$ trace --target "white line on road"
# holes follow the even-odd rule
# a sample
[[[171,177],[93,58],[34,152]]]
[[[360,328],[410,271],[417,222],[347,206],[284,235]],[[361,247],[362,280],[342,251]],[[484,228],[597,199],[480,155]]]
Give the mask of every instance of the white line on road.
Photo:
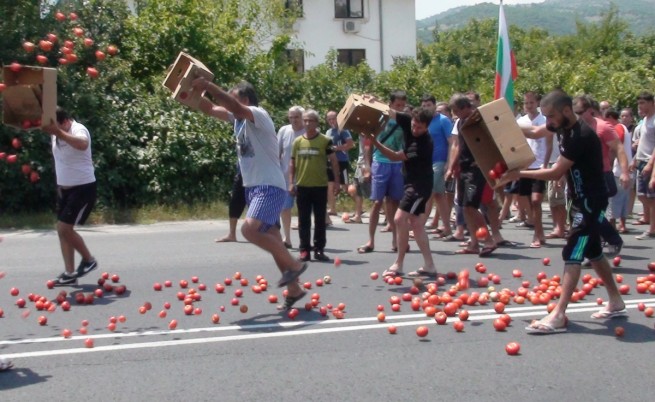
[[[258,329],[284,329],[317,325],[322,326],[335,324],[342,325],[330,328],[318,328],[251,334],[243,334],[226,336],[164,341],[146,342],[118,345],[101,346],[92,348],[81,348],[50,350],[18,353],[3,355],[7,358],[23,358],[112,351],[176,346],[198,344],[271,338],[356,331],[370,329],[386,328],[390,325],[390,321],[394,321],[393,325],[400,327],[434,323],[434,318],[425,318],[425,314],[409,314],[387,317],[387,321],[382,323],[344,326],[346,324],[377,321],[377,317],[367,317],[337,320],[286,322],[280,322],[272,324],[260,324],[239,326],[198,328],[182,330],[154,331],[103,334],[90,336],[77,336],[66,339],[62,337],[39,338],[0,342],[0,345],[53,342],[92,338],[93,339],[163,335],[186,334],[202,332],[239,331]],[[527,317],[544,313],[544,306],[509,307],[504,311],[511,314],[512,318]],[[492,309],[470,311],[469,321],[478,321],[495,319],[500,315]],[[596,303],[580,303],[567,309],[568,314],[596,311],[599,307]],[[655,298],[626,301],[626,308],[633,309],[637,307],[637,303],[654,303]],[[448,322],[457,321],[457,317],[449,317]],[[415,319],[411,321],[394,322],[402,319]]]

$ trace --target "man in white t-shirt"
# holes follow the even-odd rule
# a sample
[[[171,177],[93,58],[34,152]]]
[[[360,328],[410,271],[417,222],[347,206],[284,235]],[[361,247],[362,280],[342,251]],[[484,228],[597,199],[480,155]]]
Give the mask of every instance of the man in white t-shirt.
[[[250,83],[242,82],[236,85],[229,93],[203,78],[196,78],[191,85],[198,90],[207,91],[218,104],[215,104],[207,98],[203,98],[200,105],[200,110],[210,116],[233,124],[237,145],[237,155],[241,170],[248,208],[246,219],[241,229],[243,235],[248,241],[271,253],[282,276],[278,282],[279,287],[287,286],[288,294],[279,309],[288,310],[306,294],[297,281],[299,277],[307,268],[307,264],[294,259],[286,248],[281,238],[279,220],[283,205],[287,195],[286,183],[280,164],[280,156],[274,124],[268,113],[258,105],[258,99],[254,88]]]
[[[543,227],[542,216],[542,209],[543,195],[546,189],[546,182],[542,180],[531,179],[522,177],[519,181],[519,198],[525,197],[528,198],[528,217],[534,227],[533,241],[530,245],[531,248],[540,248],[546,241]],[[517,120],[519,125],[534,126],[540,126],[546,123],[545,117],[539,112],[538,107],[540,99],[539,95],[533,92],[528,92],[524,94],[524,110],[526,114]],[[548,142],[545,138],[527,138],[528,143],[535,156],[535,161],[529,166],[529,170],[547,168],[552,150],[549,146]],[[526,221],[518,225],[529,227]],[[552,148],[552,141],[550,145]]]
[[[291,124],[281,127],[277,134],[280,157],[280,165],[282,169],[286,183],[287,189],[291,183],[288,183],[289,175],[289,166],[291,158],[291,151],[294,140],[303,135],[306,131],[303,121],[303,115],[305,111],[301,106],[292,106],[288,111],[288,119]],[[283,241],[286,248],[292,248],[290,235],[291,225],[291,211],[295,202],[295,197],[288,192],[280,217],[283,231]]]
[[[91,137],[86,127],[74,120],[65,109],[58,108],[56,114],[57,123],[53,121],[42,129],[51,136],[52,152],[54,157],[57,185],[57,229],[65,271],[53,280],[55,286],[75,285],[78,278],[83,276],[97,268],[97,262],[88,249],[83,239],[75,230],[75,225],[84,225],[95,204],[97,193],[91,149]],[[81,255],[81,262],[75,270],[75,251]]]

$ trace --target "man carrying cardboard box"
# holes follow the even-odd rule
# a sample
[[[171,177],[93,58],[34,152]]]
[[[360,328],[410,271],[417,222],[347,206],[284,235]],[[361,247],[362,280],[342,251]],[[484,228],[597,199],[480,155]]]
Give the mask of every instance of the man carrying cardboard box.
[[[607,305],[591,316],[595,319],[608,319],[627,315],[625,304],[620,295],[609,264],[603,253],[600,234],[600,222],[607,204],[607,189],[602,175],[603,169],[601,143],[596,133],[573,112],[573,100],[563,91],[553,91],[541,100],[541,108],[549,130],[556,131],[559,139],[561,155],[553,167],[535,170],[510,171],[502,176],[501,182],[511,181],[523,177],[542,180],[555,180],[567,174],[569,198],[572,202],[571,213],[571,231],[562,253],[565,265],[564,270],[561,295],[554,309],[545,317],[540,320],[532,322],[525,330],[532,334],[551,334],[565,332],[567,327],[566,309],[579,280],[583,258],[588,258],[600,279],[606,287],[609,297]]]
[[[97,262],[88,249],[83,239],[74,229],[75,225],[83,225],[90,214],[96,201],[96,183],[91,148],[91,138],[87,128],[74,120],[65,109],[58,108],[56,112],[56,124],[53,120],[42,130],[51,135],[52,151],[54,157],[57,185],[57,228],[65,271],[54,279],[54,284],[58,286],[73,285],[77,283],[77,279],[97,268]],[[74,266],[75,255],[76,251],[81,255],[82,259],[76,270]]]
[[[237,154],[244,185],[248,207],[246,219],[241,229],[243,235],[248,241],[271,253],[282,276],[278,282],[279,287],[287,286],[288,294],[279,309],[288,310],[307,293],[298,285],[297,279],[307,268],[307,264],[294,259],[285,247],[280,234],[279,218],[287,193],[286,184],[280,164],[278,145],[274,124],[268,113],[258,105],[258,98],[254,88],[250,83],[242,82],[236,85],[229,93],[202,77],[193,80],[192,85],[195,89],[205,91],[211,95],[218,105],[203,97],[200,104],[200,111],[217,119],[232,123],[237,141]]]

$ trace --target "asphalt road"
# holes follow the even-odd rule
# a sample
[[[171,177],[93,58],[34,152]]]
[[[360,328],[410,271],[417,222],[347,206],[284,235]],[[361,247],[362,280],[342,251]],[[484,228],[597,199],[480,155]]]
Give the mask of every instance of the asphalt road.
[[[78,287],[48,289],[45,282],[62,270],[55,231],[1,232],[0,255],[0,306],[5,312],[0,321],[0,354],[13,359],[16,368],[0,374],[0,396],[3,401],[84,398],[115,401],[151,400],[300,401],[476,400],[493,401],[522,400],[652,400],[655,321],[636,309],[638,301],[655,307],[655,295],[636,293],[636,278],[647,275],[647,263],[654,259],[654,241],[636,241],[633,234],[626,235],[621,265],[615,270],[632,289],[626,297],[630,317],[604,321],[590,319],[598,297],[607,298],[602,287],[568,309],[570,323],[568,333],[544,336],[526,335],[524,326],[545,314],[545,306],[511,303],[506,310],[514,320],[504,333],[493,330],[493,303],[465,308],[471,313],[462,333],[453,330],[454,317],[444,327],[403,301],[400,312],[391,312],[389,298],[408,292],[412,279],[395,286],[369,278],[372,272],[380,273],[393,262],[389,234],[377,234],[376,252],[360,256],[354,249],[366,240],[367,226],[336,222],[328,234],[327,255],[341,258],[341,265],[312,262],[302,280],[312,282],[310,293],[320,293],[320,306],[345,304],[345,318],[322,317],[317,309],[304,311],[308,297],[298,304],[301,313],[294,320],[279,312],[268,300],[269,294],[282,295],[274,285],[279,276],[269,256],[246,242],[217,244],[212,239],[227,232],[227,221],[168,223],[140,226],[99,226],[82,229],[83,235],[101,267],[81,280]],[[540,249],[527,248],[532,233],[505,222],[504,236],[519,243],[516,248],[499,248],[491,258],[453,254],[458,244],[430,241],[440,273],[470,268],[474,280],[481,276],[473,268],[480,261],[502,280],[495,288],[517,290],[524,279],[535,285],[537,273],[561,274],[560,239]],[[102,272],[119,275],[119,283],[127,286],[126,294],[107,293],[90,305],[77,305],[72,294],[94,292]],[[34,302],[19,310],[14,302],[33,293],[53,300],[61,289],[67,290],[72,307],[67,313],[59,307],[53,312],[36,311]],[[176,295],[184,279],[195,289],[206,283],[207,291],[199,291],[201,315],[185,315]],[[219,295],[213,286],[238,272],[250,281],[246,287],[235,282]],[[259,295],[251,289],[257,275],[263,275],[272,285]],[[422,261],[414,243],[404,271],[415,269]],[[513,340],[521,344],[520,356],[507,356],[504,345]],[[110,318],[124,315],[127,319],[112,332],[107,329]],[[174,286],[155,292],[152,284],[171,280]],[[238,306],[230,305],[236,288],[244,290]],[[415,332],[419,325],[427,326],[430,334],[420,339]],[[386,322],[377,321],[377,305],[384,305]],[[157,316],[167,301],[172,305],[165,318]],[[150,301],[153,309],[141,315],[138,308]],[[332,282],[319,287],[315,281],[330,275]],[[88,320],[88,334],[81,335],[82,320]],[[620,339],[613,332],[618,325],[626,330]],[[521,269],[523,278],[512,278],[513,269]],[[211,323],[211,314],[220,314],[220,324]],[[168,330],[170,320],[178,320],[177,330]],[[67,340],[60,334],[67,328],[74,334]],[[49,320],[44,327],[37,322],[41,314]],[[397,326],[397,335],[388,334],[388,325]],[[85,347],[86,338],[94,340],[94,348]],[[544,256],[552,259],[550,267],[542,264]],[[439,291],[447,290],[456,281],[450,280]],[[19,288],[19,296],[9,295],[12,287]],[[467,290],[485,292],[486,287]],[[247,304],[248,312],[238,310]],[[200,283],[191,283],[195,275]]]

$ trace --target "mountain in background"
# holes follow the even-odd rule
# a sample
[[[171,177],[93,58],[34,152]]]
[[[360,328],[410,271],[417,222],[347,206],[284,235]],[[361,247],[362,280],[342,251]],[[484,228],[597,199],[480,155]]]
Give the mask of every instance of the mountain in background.
[[[526,30],[533,28],[543,29],[553,35],[563,35],[576,33],[576,20],[589,23],[599,20],[602,14],[607,12],[613,3],[618,9],[621,20],[627,22],[631,31],[638,35],[655,32],[655,0],[623,0],[619,1],[601,0],[547,0],[543,3],[523,5],[505,5],[504,8],[508,24],[517,26]],[[432,42],[432,33],[435,28],[442,31],[452,29],[462,28],[472,19],[480,20],[492,18],[497,20],[499,9],[498,4],[488,3],[482,3],[477,5],[457,7],[425,19],[417,21],[417,32],[419,41],[426,43]]]

